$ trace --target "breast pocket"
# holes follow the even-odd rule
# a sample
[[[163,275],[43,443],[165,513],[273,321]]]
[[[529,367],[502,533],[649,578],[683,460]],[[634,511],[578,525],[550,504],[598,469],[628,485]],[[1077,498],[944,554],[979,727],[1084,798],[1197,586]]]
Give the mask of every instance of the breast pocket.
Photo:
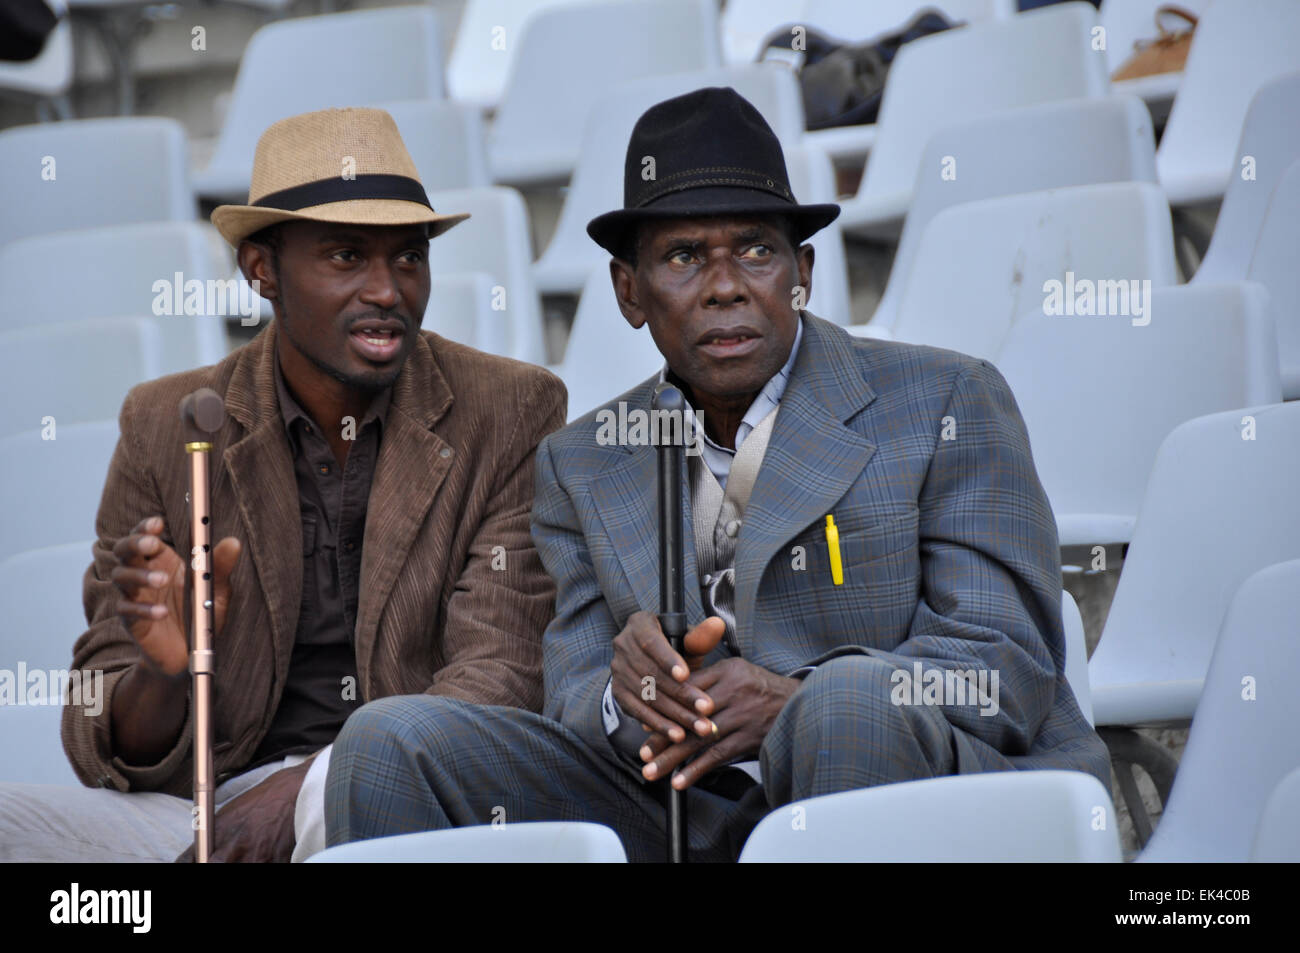
[[[894,576],[899,576],[898,568],[917,559],[919,515],[918,510],[911,510],[882,522],[858,530],[840,531],[839,540],[845,585],[876,586]],[[827,552],[826,559],[829,564],[829,549],[824,546]]]
[[[848,521],[840,533],[839,546],[843,577],[842,585],[833,585],[830,555],[823,530],[815,561],[821,583],[816,588],[816,602],[824,616],[835,618],[854,632],[868,624],[874,644],[894,644],[905,631],[916,608],[920,574],[918,533],[919,512],[911,510],[861,528]]]
[[[316,590],[316,571],[315,566],[317,551],[317,519],[315,515],[304,511],[301,515],[302,533],[302,552],[303,574],[300,604],[300,611],[315,594]]]

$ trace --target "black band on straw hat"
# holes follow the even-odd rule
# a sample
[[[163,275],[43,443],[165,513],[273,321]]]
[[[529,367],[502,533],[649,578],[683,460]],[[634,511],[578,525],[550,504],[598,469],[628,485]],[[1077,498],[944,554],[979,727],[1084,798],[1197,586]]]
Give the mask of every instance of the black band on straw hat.
[[[268,194],[252,204],[253,206],[291,211],[343,201],[384,199],[408,201],[432,209],[427,194],[420,182],[404,175],[369,173],[349,178],[340,176],[314,181]]]

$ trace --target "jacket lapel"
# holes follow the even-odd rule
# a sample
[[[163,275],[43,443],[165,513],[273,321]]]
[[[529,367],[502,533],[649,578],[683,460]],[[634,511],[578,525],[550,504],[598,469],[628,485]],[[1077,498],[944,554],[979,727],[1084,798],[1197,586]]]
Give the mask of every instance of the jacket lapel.
[[[364,539],[355,637],[358,669],[365,699],[370,697],[370,662],[382,613],[440,487],[455,462],[453,449],[432,429],[455,402],[450,387],[437,364],[430,340],[422,332],[396,383],[384,430],[368,503]]]
[[[783,544],[814,522],[821,521],[852,486],[876,450],[874,445],[844,424],[876,397],[865,379],[846,333],[822,320],[806,314],[803,340],[776,418],[774,429],[747,507],[736,553],[737,638],[743,650],[753,642],[751,628],[760,579],[768,563],[775,557]]]
[[[269,326],[260,334],[261,347],[250,351],[251,359],[237,363],[226,391],[226,411],[245,428],[245,436],[225,449],[222,462],[229,476],[243,523],[244,542],[267,602],[272,631],[273,658],[277,677],[282,679],[287,670],[296,632],[302,584],[301,520],[295,474],[275,392],[273,366],[276,328]]]

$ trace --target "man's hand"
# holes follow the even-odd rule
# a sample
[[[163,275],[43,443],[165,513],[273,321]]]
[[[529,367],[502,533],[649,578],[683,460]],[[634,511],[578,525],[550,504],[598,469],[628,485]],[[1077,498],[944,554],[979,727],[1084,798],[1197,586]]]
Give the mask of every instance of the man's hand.
[[[310,759],[302,764],[276,772],[249,790],[228,802],[217,815],[211,862],[290,862],[295,844],[294,819],[297,797],[311,764]],[[176,862],[194,862],[194,848],[191,844]]]
[[[185,616],[186,561],[161,539],[165,526],[162,516],[150,516],[141,521],[129,535],[117,541],[113,551],[119,563],[111,572],[110,579],[123,595],[118,606],[119,615],[140,648],[146,665],[155,673],[174,677],[186,672],[189,663],[188,622]],[[230,599],[229,577],[240,555],[241,545],[235,537],[227,537],[215,545],[211,553],[214,635],[222,629]]]
[[[700,736],[710,736],[711,726],[708,717],[714,710],[714,702],[702,688],[689,682],[691,672],[699,668],[703,658],[717,646],[725,632],[725,624],[720,617],[710,617],[691,629],[684,638],[685,657],[673,650],[655,615],[640,610],[629,617],[627,625],[614,640],[614,658],[611,664],[612,694],[622,711],[641,722],[646,731],[659,732],[676,742],[685,741],[688,730]],[[653,678],[648,691],[643,679]]]
[[[658,779],[698,753],[694,759],[672,777],[672,787],[683,791],[714,769],[746,756],[756,756],[764,739],[787,701],[802,684],[799,680],[783,677],[741,658],[727,658],[690,676],[690,685],[707,692],[717,707],[711,719],[717,727],[717,738],[711,728],[701,738],[673,739],[661,731],[652,734],[640,751],[641,759],[647,763],[641,772],[648,781]]]

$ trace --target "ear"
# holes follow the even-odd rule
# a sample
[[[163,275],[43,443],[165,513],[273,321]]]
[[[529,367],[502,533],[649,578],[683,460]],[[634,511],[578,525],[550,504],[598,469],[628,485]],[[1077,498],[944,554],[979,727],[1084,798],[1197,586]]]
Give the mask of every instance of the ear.
[[[269,250],[264,246],[243,239],[238,248],[236,254],[238,265],[245,278],[250,282],[257,281],[260,295],[267,300],[273,302],[277,301],[279,296],[277,284]]]
[[[635,273],[633,266],[627,262],[617,258],[612,258],[609,265],[611,279],[620,311],[631,327],[638,329],[644,325],[647,319],[637,300]]]
[[[799,283],[805,290],[805,301],[811,298],[812,292],[812,274],[815,255],[815,249],[809,244],[803,244],[795,250],[797,270],[799,278]]]

